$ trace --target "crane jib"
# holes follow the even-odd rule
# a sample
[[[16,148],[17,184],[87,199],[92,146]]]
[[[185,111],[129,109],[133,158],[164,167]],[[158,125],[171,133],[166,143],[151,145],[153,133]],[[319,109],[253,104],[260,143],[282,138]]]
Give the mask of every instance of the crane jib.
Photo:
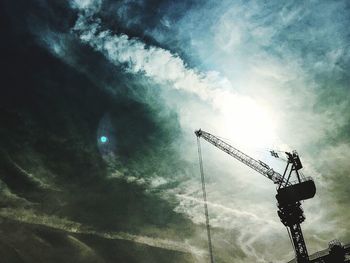
[[[222,150],[236,159],[245,164],[256,171],[273,181],[276,185],[286,181],[282,178],[282,175],[276,172],[266,164],[261,161],[256,160],[232,146],[213,135],[209,133],[202,130],[196,130],[195,133],[197,137],[201,137],[218,148]]]

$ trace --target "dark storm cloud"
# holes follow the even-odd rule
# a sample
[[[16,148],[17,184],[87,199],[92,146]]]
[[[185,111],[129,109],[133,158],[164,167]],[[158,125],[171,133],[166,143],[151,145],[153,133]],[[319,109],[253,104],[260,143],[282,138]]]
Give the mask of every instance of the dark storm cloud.
[[[82,90],[78,87],[92,85],[77,83],[81,80],[67,79],[68,86],[55,84],[55,89],[39,87],[37,91],[42,96],[38,102],[33,103],[33,108],[26,114],[31,114],[37,118],[46,118],[47,125],[50,130],[62,130],[71,133],[72,139],[66,142],[62,150],[70,144],[81,143],[81,138],[75,138],[74,131],[70,131],[73,121],[66,117],[61,117],[60,112],[64,115],[68,112],[60,109],[60,102],[70,107],[71,102],[73,110],[79,110],[73,103],[74,99],[81,96],[80,101],[85,107],[92,106],[82,111],[89,123],[88,131],[90,136],[94,134],[99,119],[107,112],[111,114],[112,122],[115,127],[118,144],[117,154],[125,161],[133,160],[136,165],[141,160],[143,155],[156,157],[156,147],[164,148],[162,155],[172,157],[171,149],[167,149],[162,144],[169,144],[174,134],[178,132],[176,115],[162,105],[155,93],[147,94],[149,88],[142,84],[142,80],[118,73],[118,69],[112,69],[91,51],[85,49],[86,53],[74,54],[73,66],[80,67],[78,70],[90,75],[91,80],[100,87],[94,87],[87,91]],[[32,69],[32,73],[26,66],[22,66],[27,72],[29,80],[40,72],[42,86],[49,85],[48,80],[53,77],[48,74],[49,70],[40,70],[40,62],[37,58],[38,67]],[[16,95],[26,91],[25,83],[21,82],[17,85],[13,82],[12,93]],[[59,112],[53,115],[44,114],[44,110],[50,113],[50,108],[44,109],[48,100],[57,100],[51,107]],[[104,86],[113,86],[114,95],[107,99],[101,99],[108,94],[108,87],[106,93]],[[81,47],[80,43],[75,43],[73,39],[68,39],[70,49],[77,50]],[[14,68],[21,70],[13,60],[8,71],[15,72]],[[40,139],[44,141],[51,136],[44,133]],[[93,65],[96,67],[88,66],[84,68],[83,64]],[[83,98],[87,99],[91,103],[85,103]],[[66,69],[59,69],[58,76],[60,71],[66,72]],[[18,56],[28,56],[19,52]],[[160,168],[162,160],[158,160]],[[157,113],[162,109],[162,114]],[[20,50],[26,50],[25,46]],[[62,97],[61,92],[66,93]],[[139,166],[145,166],[145,162]],[[27,22],[25,18],[23,23]],[[50,148],[50,145],[44,147]]]
[[[149,83],[138,76],[133,76],[124,72],[123,67],[117,68],[111,65],[103,58],[90,50],[68,34],[70,29],[64,28],[57,31],[54,25],[58,23],[60,15],[54,12],[50,17],[57,17],[57,21],[44,27],[40,24],[36,25],[38,23],[36,19],[31,20],[35,26],[31,26],[33,33],[43,45],[49,48],[58,57],[83,73],[101,89],[110,92],[112,105],[119,105],[120,109],[115,109],[111,106],[106,108],[106,112],[110,111],[116,129],[119,142],[118,152],[122,158],[126,157],[130,159],[133,154],[137,152],[141,153],[146,149],[150,150],[158,144],[169,143],[174,136],[173,134],[178,133],[177,121],[177,117],[175,113],[164,107],[157,94],[148,87],[154,83]],[[56,11],[54,7],[48,5],[49,10]],[[158,114],[162,109],[162,115]],[[130,115],[124,115],[126,111]],[[69,12],[73,13],[70,8]]]
[[[304,224],[311,251],[326,247],[325,241],[334,237],[349,238],[349,215],[341,211],[347,210],[349,195],[348,187],[349,117],[349,60],[348,41],[349,8],[346,0],[330,3],[318,1],[285,3],[274,1],[259,3],[252,1],[207,1],[203,2],[75,0],[57,3],[43,1],[1,2],[1,24],[5,26],[5,40],[0,44],[3,52],[2,66],[5,78],[1,98],[2,117],[7,125],[1,126],[1,144],[10,161],[1,166],[2,193],[11,207],[31,207],[27,210],[1,210],[4,217],[50,222],[81,224],[103,231],[129,231],[181,240],[196,239],[205,248],[203,230],[182,216],[187,216],[196,224],[203,223],[203,214],[195,163],[193,129],[206,125],[224,133],[224,124],[231,122],[235,129],[245,127],[246,138],[270,125],[247,126],[245,120],[258,123],[262,116],[249,109],[261,110],[254,101],[268,105],[279,123],[278,132],[284,142],[300,148],[309,173],[317,177],[320,198],[307,208],[311,221]],[[247,176],[245,170],[221,160],[221,155],[216,154],[207,162],[209,203],[213,226],[220,227],[213,232],[218,260],[225,262],[269,261],[278,258],[290,259],[292,255],[287,238],[272,206],[275,201],[270,190],[260,178]],[[101,156],[96,141],[99,123],[108,114],[114,142],[112,161]],[[18,183],[8,181],[10,171],[17,171]],[[40,182],[50,189],[37,191]],[[209,69],[221,72],[202,72],[197,69]],[[272,251],[271,246],[280,246],[279,251]],[[30,181],[31,176],[36,178],[36,184]],[[38,208],[30,202],[41,203]]]
[[[16,209],[8,217],[17,220],[34,217],[38,214],[44,214],[43,224],[52,227],[51,223],[58,222],[64,217],[97,229],[127,231],[147,234],[157,232],[173,239],[189,236],[191,224],[188,220],[173,212],[174,204],[170,204],[155,194],[147,193],[145,187],[153,182],[152,177],[159,178],[160,173],[172,178],[182,169],[175,169],[179,161],[171,145],[179,130],[176,114],[162,103],[157,94],[150,91],[148,82],[124,72],[123,68],[112,67],[105,59],[70,36],[69,22],[61,17],[71,18],[76,15],[67,3],[49,5],[45,2],[38,1],[28,4],[2,3],[3,20],[6,27],[3,35],[8,41],[2,44],[2,59],[1,64],[3,79],[1,94],[1,117],[8,121],[0,128],[2,149],[9,158],[12,170],[3,164],[7,159],[2,158],[0,170],[2,184],[1,192],[13,201],[4,203]],[[116,159],[112,164],[105,163],[101,157],[96,144],[96,135],[99,122],[107,112],[115,131],[113,135],[118,143],[115,151]],[[50,185],[50,190],[38,191],[35,184],[27,188],[25,183],[31,176]],[[128,178],[143,179],[146,183],[141,185],[131,182],[126,182]],[[54,56],[42,48],[52,44]],[[115,179],[108,175],[117,171],[124,175]],[[21,200],[26,203],[22,215],[19,209]],[[18,172],[18,180],[13,183],[9,180],[15,176],[14,172]],[[187,233],[180,231],[173,231],[178,227],[187,229]],[[12,19],[14,13],[19,19]]]

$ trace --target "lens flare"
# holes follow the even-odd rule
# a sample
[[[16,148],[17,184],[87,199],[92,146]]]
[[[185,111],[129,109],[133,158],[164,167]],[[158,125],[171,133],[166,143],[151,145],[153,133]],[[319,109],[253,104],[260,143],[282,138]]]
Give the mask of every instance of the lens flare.
[[[108,140],[109,139],[105,136],[101,136],[100,139],[101,143],[106,143]]]

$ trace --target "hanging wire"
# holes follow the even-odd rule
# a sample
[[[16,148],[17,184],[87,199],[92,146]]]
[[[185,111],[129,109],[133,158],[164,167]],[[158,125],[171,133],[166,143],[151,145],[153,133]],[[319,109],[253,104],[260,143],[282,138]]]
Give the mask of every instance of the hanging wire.
[[[211,235],[210,228],[209,215],[207,203],[207,197],[205,184],[205,180],[204,173],[202,156],[201,151],[200,138],[198,137],[197,136],[198,153],[200,169],[201,178],[202,188],[203,197],[204,205],[205,216],[206,220],[206,225],[208,241],[209,254],[210,258],[210,263],[214,263],[213,251],[212,246]]]

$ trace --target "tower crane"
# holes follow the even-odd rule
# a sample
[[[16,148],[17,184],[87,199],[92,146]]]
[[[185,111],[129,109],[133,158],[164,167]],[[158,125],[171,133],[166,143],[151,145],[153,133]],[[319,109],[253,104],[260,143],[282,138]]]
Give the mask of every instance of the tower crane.
[[[216,147],[225,152],[269,179],[276,185],[277,191],[276,198],[278,202],[278,215],[281,221],[286,227],[291,237],[297,263],[309,263],[309,258],[305,242],[300,225],[305,219],[303,211],[300,201],[313,198],[316,192],[316,187],[312,177],[304,177],[299,171],[303,167],[298,154],[296,151],[291,152],[285,152],[287,159],[287,164],[283,174],[282,175],[265,163],[259,160],[256,160],[215,136],[200,129],[195,132],[198,142],[200,138],[202,138]],[[291,182],[291,178],[293,171],[296,176],[297,180]],[[272,155],[278,157],[276,153]]]

